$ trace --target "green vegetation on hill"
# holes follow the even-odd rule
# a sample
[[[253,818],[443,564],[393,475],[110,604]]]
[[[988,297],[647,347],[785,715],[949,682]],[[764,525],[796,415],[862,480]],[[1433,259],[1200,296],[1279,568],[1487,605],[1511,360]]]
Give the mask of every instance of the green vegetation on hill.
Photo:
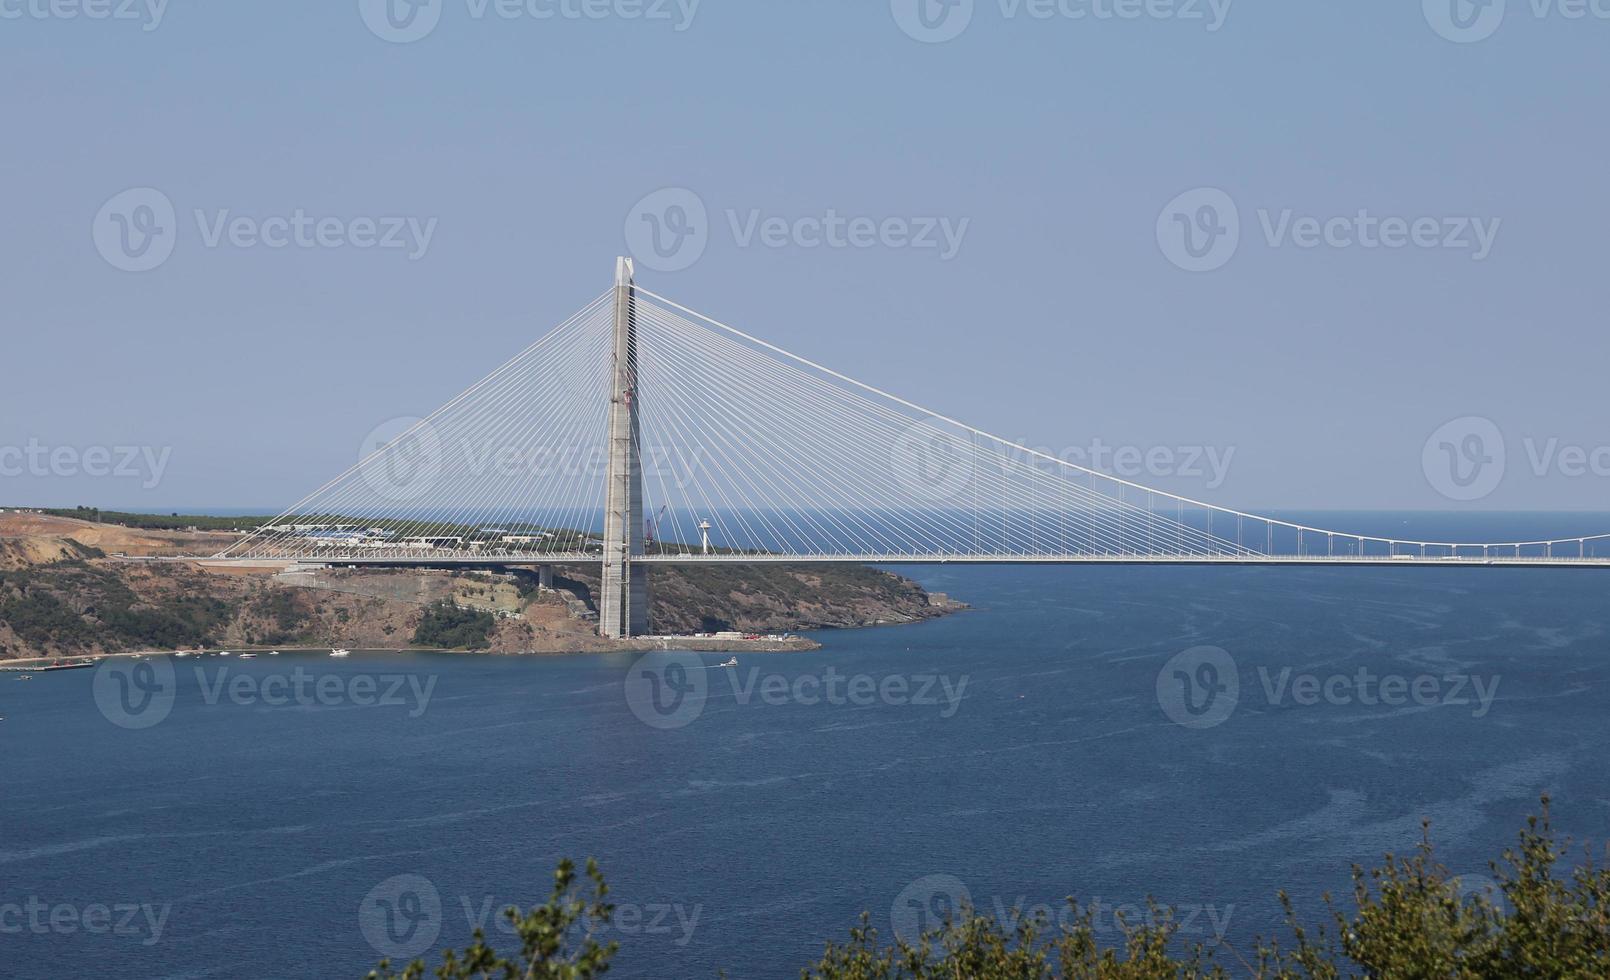
[[[266,629],[260,634],[247,637],[247,643],[277,646],[308,639],[306,630],[310,620],[310,611],[306,608],[300,594],[288,589],[267,589],[252,596],[246,603],[247,610],[265,623]]]
[[[186,515],[175,513],[168,515],[142,514],[103,510],[82,506],[74,508],[33,508],[48,515],[123,526],[143,530],[183,531],[193,528],[204,531],[252,530],[272,522],[275,518],[263,516],[222,517],[202,515]]]
[[[1598,980],[1610,975],[1610,872],[1585,853],[1583,865],[1561,868],[1573,845],[1554,833],[1545,796],[1541,816],[1530,818],[1516,845],[1490,865],[1494,890],[1467,887],[1435,861],[1428,828],[1410,858],[1387,856],[1373,870],[1353,869],[1353,912],[1338,910],[1327,897],[1329,927],[1305,927],[1282,891],[1290,942],[1258,941],[1256,949],[1238,950],[1231,945],[1183,947],[1179,924],[1167,908],[1153,906],[1142,922],[1119,921],[1120,941],[1104,945],[1093,908],[1081,910],[1070,898],[1071,916],[1054,933],[1045,919],[1014,910],[1009,924],[967,908],[917,939],[881,944],[865,913],[845,944],[828,944],[821,960],[801,974],[804,980],[1190,980],[1250,976],[1265,980],[1336,980],[1347,977],[1477,980],[1485,978],[1554,978]],[[609,926],[614,907],[605,901],[608,890],[593,861],[588,864],[592,895],[577,887],[574,868],[567,860],[559,866],[551,899],[527,913],[505,911],[523,945],[511,958],[487,946],[481,929],[461,956],[448,949],[434,975],[445,980],[475,980],[490,976],[586,979],[605,973],[618,949],[591,939]],[[367,980],[424,980],[427,966],[418,960],[398,974],[385,961]]]
[[[0,618],[28,648],[77,650],[112,649],[179,648],[206,644],[231,616],[229,605],[220,599],[190,594],[176,595],[158,607],[143,603],[115,572],[81,561],[72,561],[20,570],[0,570]]]
[[[490,645],[490,635],[495,625],[495,618],[488,612],[460,608],[449,602],[443,601],[427,607],[414,634],[413,641],[416,645],[449,649],[484,649]]]

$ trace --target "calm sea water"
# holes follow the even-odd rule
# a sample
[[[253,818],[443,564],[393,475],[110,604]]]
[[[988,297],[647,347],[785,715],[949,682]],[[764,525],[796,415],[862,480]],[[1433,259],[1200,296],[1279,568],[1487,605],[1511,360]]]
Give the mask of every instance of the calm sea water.
[[[1141,904],[1148,894],[1184,909],[1192,939],[1223,935],[1241,949],[1278,926],[1277,887],[1318,918],[1321,891],[1346,892],[1348,865],[1412,846],[1426,817],[1451,869],[1481,874],[1546,790],[1567,833],[1610,837],[1609,572],[1435,569],[941,568],[911,574],[976,606],[973,612],[918,626],[823,634],[819,653],[740,657],[740,668],[640,665],[630,656],[514,658],[420,654],[173,660],[173,678],[78,671],[0,683],[0,976],[359,977],[385,953],[468,942],[473,923],[502,905],[540,901],[559,857],[598,857],[623,912],[609,934],[624,944],[615,968],[621,976],[793,976],[867,909],[879,930],[911,926],[966,896],[980,908],[1097,899],[1105,906]],[[300,670],[313,686],[285,704]],[[1513,520],[1507,530],[1528,531],[1542,519]],[[843,697],[819,697],[833,676]]]

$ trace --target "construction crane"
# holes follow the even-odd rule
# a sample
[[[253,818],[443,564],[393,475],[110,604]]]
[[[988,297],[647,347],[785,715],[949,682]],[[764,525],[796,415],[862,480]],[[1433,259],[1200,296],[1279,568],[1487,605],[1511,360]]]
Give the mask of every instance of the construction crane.
[[[645,520],[645,546],[652,546],[655,542],[657,526],[663,519],[668,509],[668,505],[662,505],[658,512],[652,517]]]

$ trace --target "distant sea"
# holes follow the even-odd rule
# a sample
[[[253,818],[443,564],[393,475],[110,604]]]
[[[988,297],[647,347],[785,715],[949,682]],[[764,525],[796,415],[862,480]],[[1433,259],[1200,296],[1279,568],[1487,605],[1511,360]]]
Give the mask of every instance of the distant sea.
[[[605,936],[622,941],[614,976],[794,977],[867,909],[880,932],[912,928],[966,899],[984,910],[1099,900],[1104,939],[1119,941],[1110,910],[1155,898],[1188,914],[1187,940],[1225,939],[1242,951],[1280,928],[1275,892],[1283,887],[1311,922],[1323,917],[1322,892],[1349,895],[1348,866],[1412,848],[1427,817],[1442,861],[1474,887],[1547,791],[1562,832],[1602,841],[1610,836],[1610,571],[1454,568],[910,567],[900,571],[973,605],[972,611],[919,625],[818,634],[820,652],[642,664],[633,656],[511,657],[354,653],[170,660],[0,682],[0,976],[359,977],[385,954],[467,943],[476,920],[495,928],[497,907],[541,901],[558,858],[597,856],[622,912]],[[1353,532],[1505,539],[1610,531],[1604,515],[1367,515],[1337,515]]]

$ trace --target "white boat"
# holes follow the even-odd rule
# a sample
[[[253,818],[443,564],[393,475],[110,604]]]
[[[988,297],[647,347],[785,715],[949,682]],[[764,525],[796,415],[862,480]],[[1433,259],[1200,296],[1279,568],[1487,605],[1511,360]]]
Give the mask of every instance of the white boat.
[[[240,659],[252,659],[256,658],[257,654],[253,653],[244,653],[240,655]]]
[[[735,655],[726,662],[720,665],[722,667],[734,667],[738,666],[738,661]]]
[[[224,657],[228,657],[232,655],[230,651],[220,651],[219,656]]]
[[[348,657],[352,651],[342,648],[337,648],[332,650],[330,656],[332,657],[341,658]]]
[[[272,656],[276,656],[280,655],[279,651],[271,651],[269,655]]]

